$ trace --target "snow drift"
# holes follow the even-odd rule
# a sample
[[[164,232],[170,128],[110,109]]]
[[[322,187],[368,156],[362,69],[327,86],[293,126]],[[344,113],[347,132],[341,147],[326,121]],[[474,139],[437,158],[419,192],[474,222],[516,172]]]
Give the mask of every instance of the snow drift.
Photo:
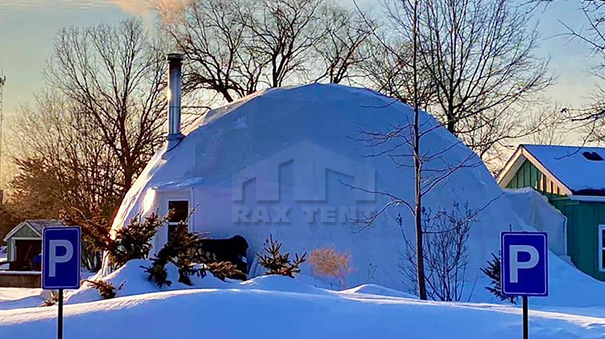
[[[65,306],[64,334],[66,338],[104,339],[109,338],[137,338],[160,339],[176,337],[189,338],[202,336],[212,338],[344,338],[395,338],[399,337],[426,338],[482,338],[507,339],[521,336],[522,321],[521,308],[494,305],[424,302],[413,299],[355,293],[316,291],[292,291],[295,280],[285,277],[254,278],[255,289],[188,290],[151,293],[97,302]],[[564,338],[602,338],[605,334],[605,320],[601,318],[540,311],[530,311],[530,336],[535,339]],[[41,338],[51,336],[56,330],[56,307],[0,311],[0,337],[5,338]],[[261,289],[268,281],[271,288],[267,290]]]
[[[567,257],[567,219],[565,215],[548,202],[548,198],[531,188],[522,188],[520,189],[505,189],[504,191],[506,196],[511,202],[512,207],[517,215],[524,221],[537,230],[548,233],[549,248],[558,256],[563,257]]]
[[[168,274],[168,280],[172,282],[170,286],[158,287],[156,283],[148,280],[148,276],[142,267],[148,267],[152,265],[152,262],[148,260],[130,260],[122,267],[106,276],[102,276],[98,274],[87,279],[88,280],[102,280],[111,284],[116,288],[116,297],[129,296],[162,291],[191,289],[194,288],[227,288],[230,283],[221,281],[208,272],[206,276],[202,278],[195,275],[191,277],[193,286],[186,285],[179,282],[179,276],[178,269],[174,264],[169,263],[165,266]],[[93,287],[93,285],[85,282],[78,290],[67,291],[65,304],[74,304],[102,300],[98,290]]]
[[[150,264],[144,260],[132,260],[120,269],[101,279],[122,286],[115,299],[101,301],[98,292],[88,286],[69,293],[64,311],[64,329],[66,338],[141,338],[156,339],[174,337],[190,338],[202,335],[212,338],[282,338],[286,336],[293,338],[382,338],[405,337],[440,338],[483,338],[506,339],[520,336],[522,325],[521,309],[517,306],[505,306],[470,303],[421,302],[413,296],[377,285],[367,284],[338,292],[315,287],[301,282],[308,277],[260,276],[247,281],[221,281],[209,275],[200,279],[193,279],[194,287],[177,283],[178,273],[173,265],[168,267],[169,279],[173,281],[173,286],[160,288],[148,280],[140,267]],[[605,311],[601,308],[561,308],[555,312],[532,304],[540,298],[531,298],[530,329],[531,337],[540,339],[557,338],[593,339],[605,337]],[[25,307],[0,311],[0,338],[42,338],[56,331],[56,307],[31,307],[22,301],[15,301]],[[567,277],[585,288],[591,286],[573,277]]]
[[[413,122],[413,111],[409,106],[369,90],[338,85],[311,84],[303,86],[262,91],[227,106],[210,111],[189,126],[181,143],[173,149],[160,148],[124,199],[113,225],[114,230],[124,226],[133,217],[153,212],[167,213],[169,200],[185,200],[194,211],[189,223],[191,231],[205,233],[214,238],[226,238],[239,234],[249,241],[248,257],[253,275],[263,274],[254,259],[269,235],[284,243],[284,250],[301,253],[325,246],[351,255],[353,268],[346,278],[347,285],[376,284],[408,292],[411,284],[405,282],[401,273],[402,232],[413,237],[413,222],[409,211],[402,205],[389,207],[369,228],[360,228],[350,221],[381,209],[390,200],[374,191],[387,192],[413,202],[414,180],[410,147],[398,148],[399,165],[388,156],[374,156],[397,141],[390,141],[377,148],[360,141],[365,135],[362,131],[387,131]],[[498,249],[500,232],[509,229],[531,229],[531,225],[518,216],[489,172],[473,152],[448,132],[429,114],[421,112],[421,130],[428,133],[422,138],[421,149],[422,154],[438,155],[425,167],[431,171],[465,164],[437,185],[425,198],[424,205],[436,210],[452,209],[455,204],[467,204],[470,209],[482,211],[471,229],[469,264],[466,272],[467,294],[476,293],[475,300],[490,299],[482,291],[486,283],[478,270]],[[574,268],[555,259],[550,260],[551,265],[559,265],[551,273],[551,279],[580,275]],[[167,232],[164,228],[153,241],[156,252],[166,242]],[[551,283],[553,295],[568,284]],[[304,265],[303,273],[313,275],[309,265]]]
[[[147,267],[151,265],[151,260],[131,260],[127,264],[103,278],[99,275],[90,278],[89,280],[101,280],[112,284],[117,290],[116,297],[123,297],[150,293],[194,289],[238,289],[275,290],[285,292],[291,292],[311,294],[329,294],[330,291],[304,283],[304,279],[284,279],[280,276],[262,276],[251,280],[243,281],[228,279],[223,281],[213,276],[211,272],[207,271],[205,276],[194,275],[190,277],[192,285],[187,285],[179,282],[179,275],[177,267],[171,263],[167,264],[168,280],[172,281],[170,286],[165,285],[158,287],[156,283],[148,280],[148,276],[142,267]],[[85,283],[80,289],[67,292],[65,304],[76,304],[103,300],[98,291],[91,284]],[[361,286],[344,292],[351,293],[371,293],[381,295],[389,295],[402,296],[404,293],[387,289],[379,286]]]

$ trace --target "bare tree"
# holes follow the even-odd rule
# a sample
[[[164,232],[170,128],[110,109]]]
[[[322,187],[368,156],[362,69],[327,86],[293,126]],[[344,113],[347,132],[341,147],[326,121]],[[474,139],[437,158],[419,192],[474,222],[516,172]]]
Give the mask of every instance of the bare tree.
[[[367,46],[371,40],[375,25],[374,23],[367,23],[359,13],[358,11],[341,8],[333,5],[329,5],[324,9],[325,13],[321,16],[320,21],[325,27],[323,37],[318,43],[314,45],[315,53],[323,64],[320,67],[326,70],[315,79],[316,82],[326,80],[331,83],[340,83],[344,80],[365,77],[365,71],[362,71],[362,66],[369,58],[368,50]]]
[[[412,92],[411,92],[413,77],[410,70],[411,48],[405,43],[401,42],[401,39],[392,38],[387,34],[377,31],[365,47],[370,58],[360,65],[364,73],[364,80],[372,88],[391,97],[396,98],[402,102],[407,103],[412,102]]]
[[[449,131],[460,138],[483,158],[487,158],[491,149],[513,139],[529,135],[534,131],[524,129],[525,106],[541,100],[539,93],[552,83],[553,78],[547,72],[548,61],[535,56],[537,32],[526,27],[528,17],[526,13],[515,8],[506,0],[489,1],[485,0],[438,0],[434,1],[421,1],[420,6],[423,14],[418,23],[418,53],[422,79],[434,86],[430,99],[426,103],[430,111],[439,118]],[[401,0],[386,0],[387,23],[383,25],[392,31],[391,49],[412,48],[412,43],[404,32],[407,27],[401,19],[410,8],[401,5]],[[392,85],[393,73],[401,69],[395,66],[383,74],[386,79],[374,76],[372,82],[389,95],[403,90]],[[370,66],[381,63],[384,58],[383,54],[376,54],[380,60],[371,59]]]
[[[605,0],[576,0],[580,9],[586,20],[586,26],[583,25],[579,28],[575,28],[569,24],[562,22],[562,25],[566,28],[568,37],[574,39],[578,39],[582,41],[599,53],[605,52],[605,33],[604,29],[605,19]],[[532,0],[527,2],[531,10],[544,5],[546,6],[559,0]]]
[[[120,192],[127,191],[152,154],[162,142],[162,129],[165,119],[164,78],[165,68],[162,54],[146,33],[140,20],[128,19],[114,26],[103,24],[82,29],[73,27],[60,30],[55,39],[53,55],[48,65],[46,76],[47,83],[73,103],[76,108],[70,122],[76,129],[90,132],[82,138],[95,139],[111,152],[118,163]]]
[[[173,41],[177,48],[183,51],[189,61],[185,69],[185,88],[195,90],[205,90],[218,95],[220,99],[230,102],[264,88],[316,81],[340,82],[346,78],[352,77],[351,71],[356,68],[364,58],[361,46],[366,42],[371,30],[355,11],[347,10],[329,1],[311,0],[230,0],[195,0],[178,13],[171,13],[171,9],[157,8],[163,19],[161,28]],[[175,16],[183,18],[176,21]]]
[[[465,285],[465,275],[468,262],[468,246],[467,241],[470,235],[471,226],[477,219],[478,212],[472,210],[466,205],[455,203],[451,210],[440,209],[436,211],[429,209],[424,209],[422,214],[425,245],[423,256],[426,262],[427,296],[433,300],[448,301],[458,301],[463,297]],[[417,286],[416,262],[417,258],[416,247],[404,234],[405,247],[402,255],[401,270],[408,280]],[[399,216],[398,221],[402,227],[403,219]]]
[[[584,15],[587,23],[586,27],[574,28],[568,24],[564,24],[569,39],[576,40],[582,42],[591,48],[592,52],[599,62],[589,70],[595,77],[601,81],[605,80],[605,1],[601,0],[579,0],[580,9]],[[578,129],[584,132],[584,143],[589,142],[605,142],[605,89],[602,85],[598,84],[595,90],[591,95],[592,103],[586,107],[571,109],[572,119],[576,124]]]
[[[246,12],[250,6],[250,2],[243,0],[228,1],[224,0],[211,0],[207,1],[192,1],[190,5],[186,6],[181,14],[182,20],[162,20],[162,29],[173,41],[177,48],[186,55],[186,64],[184,76],[184,88],[191,90],[208,90],[219,94],[227,103],[256,91],[264,66],[261,60],[256,58],[246,46],[247,25],[242,17],[242,12]],[[172,16],[180,14],[171,14],[172,9],[159,7],[158,10],[163,17]]]
[[[10,205],[15,205],[15,210],[21,218],[56,218],[62,208],[69,206],[84,211],[89,211],[96,207],[101,208],[106,217],[110,219],[122,196],[123,190],[118,160],[99,138],[93,136],[98,133],[95,126],[79,124],[80,107],[56,92],[49,91],[38,94],[35,104],[21,107],[18,114],[10,119],[10,129],[9,140],[13,158],[20,169],[8,186],[11,190]]]
[[[109,230],[111,220],[124,194],[119,161],[101,139],[93,137],[98,131],[92,124],[79,124],[80,106],[55,91],[49,90],[38,95],[34,104],[21,107],[18,115],[11,117],[9,139],[14,161],[18,167],[18,171],[9,184],[10,195],[7,205],[20,220],[31,218],[57,218],[64,211],[76,211],[87,218],[96,218],[105,222],[99,227]],[[99,269],[101,256],[99,252],[89,251],[86,247],[83,253],[84,261],[89,269]],[[84,234],[85,242],[89,234]]]
[[[243,13],[249,19],[245,21],[251,33],[248,48],[263,60],[268,67],[267,72],[263,74],[262,81],[270,87],[279,87],[285,84],[289,76],[300,72],[299,74],[305,71],[305,66],[312,54],[313,48],[321,39],[324,33],[320,24],[319,18],[323,1],[317,0],[262,0],[254,1],[256,5],[250,13]]]
[[[10,203],[21,217],[57,218],[62,210],[76,211],[85,217],[103,219],[107,227],[124,195],[162,141],[162,127],[165,120],[164,63],[162,55],[145,31],[140,21],[126,20],[114,25],[98,25],[81,29],[72,27],[60,30],[55,39],[55,48],[46,71],[47,90],[38,95],[34,104],[24,106],[11,122],[10,137],[14,157],[19,170],[10,185],[11,193]],[[98,253],[90,253],[90,265],[98,265]]]
[[[599,80],[605,80],[605,25],[605,1],[601,0],[576,0],[579,9],[585,17],[584,22],[577,20],[572,23],[568,22],[561,22],[564,30],[562,35],[567,37],[568,41],[577,41],[583,43],[591,49],[591,60],[597,60],[597,64],[589,68],[588,71]],[[603,118],[605,117],[605,90],[602,85],[597,85],[595,90],[591,95],[592,103],[581,107],[569,107],[562,110],[569,115],[571,123],[566,126],[567,129],[575,129],[583,132],[582,146],[589,142],[601,142],[605,140],[605,123]],[[559,0],[531,0],[526,3],[530,11],[548,5]]]
[[[412,59],[413,81],[413,98],[414,120],[412,127],[412,142],[415,178],[415,192],[414,211],[416,238],[416,246],[417,254],[416,258],[417,280],[419,296],[421,300],[427,300],[427,295],[424,262],[423,237],[423,230],[421,217],[421,213],[423,209],[422,200],[423,195],[422,188],[422,166],[420,150],[420,118],[419,114],[420,96],[420,91],[418,78],[419,74],[418,70],[419,48],[419,1],[415,0],[413,4],[413,10],[411,19],[412,37]]]
[[[575,124],[571,120],[568,110],[557,105],[555,104],[541,107],[534,113],[530,116],[529,123],[537,126],[533,127],[536,133],[530,135],[529,139],[533,144],[554,145],[559,145],[568,143],[569,134]]]
[[[400,82],[384,82],[393,91],[393,96],[406,102],[413,113],[405,116],[404,123],[395,124],[382,131],[362,131],[363,137],[358,139],[374,150],[369,157],[386,156],[391,158],[397,167],[412,168],[414,173],[414,200],[409,201],[392,192],[384,191],[372,192],[389,200],[375,215],[357,221],[360,226],[365,227],[371,226],[382,213],[391,207],[404,206],[410,213],[414,221],[415,240],[413,244],[415,249],[414,272],[420,299],[426,300],[428,296],[425,266],[425,229],[423,225],[424,198],[432,191],[459,170],[480,165],[481,161],[474,153],[465,148],[460,140],[446,145],[424,144],[425,139],[443,128],[440,123],[420,111],[421,107],[427,107],[434,96],[435,86],[423,76],[427,70],[422,66],[420,24],[423,20],[422,0],[400,0],[395,7],[389,7],[389,14],[393,21],[396,32],[395,38],[391,38],[375,33],[373,48],[377,46],[389,56],[388,64],[393,64],[400,70],[400,74],[409,74],[409,80],[404,76],[399,77]],[[459,151],[462,157],[454,163],[446,157],[448,152]],[[377,109],[403,105],[393,98],[393,102]]]

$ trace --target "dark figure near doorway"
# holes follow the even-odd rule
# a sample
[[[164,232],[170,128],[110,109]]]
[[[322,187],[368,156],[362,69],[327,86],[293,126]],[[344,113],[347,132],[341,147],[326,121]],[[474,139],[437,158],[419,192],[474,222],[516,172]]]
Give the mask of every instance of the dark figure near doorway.
[[[235,278],[245,280],[247,276],[248,268],[246,256],[247,250],[249,246],[246,240],[240,234],[228,239],[204,239],[202,242],[202,246],[205,251],[214,254],[218,262],[224,261],[228,261],[237,266],[237,269],[244,273],[246,276],[240,277],[233,277]]]

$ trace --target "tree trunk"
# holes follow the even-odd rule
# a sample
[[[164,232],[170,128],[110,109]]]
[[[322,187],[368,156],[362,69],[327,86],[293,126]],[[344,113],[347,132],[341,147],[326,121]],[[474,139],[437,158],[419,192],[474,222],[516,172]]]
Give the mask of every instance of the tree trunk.
[[[415,154],[416,183],[415,188],[415,223],[417,266],[417,279],[419,298],[422,300],[427,300],[424,264],[423,239],[422,214],[421,174],[421,165],[418,156],[418,139],[416,136]],[[415,111],[415,134],[418,135],[418,109],[416,106]]]
[[[427,296],[424,266],[423,243],[422,212],[422,165],[420,159],[420,145],[419,122],[419,95],[417,58],[418,32],[418,0],[414,1],[413,26],[412,30],[413,38],[413,73],[414,95],[414,117],[413,134],[414,142],[413,146],[415,175],[415,211],[414,215],[415,219],[416,246],[417,264],[417,279],[419,298],[422,300],[427,300]]]

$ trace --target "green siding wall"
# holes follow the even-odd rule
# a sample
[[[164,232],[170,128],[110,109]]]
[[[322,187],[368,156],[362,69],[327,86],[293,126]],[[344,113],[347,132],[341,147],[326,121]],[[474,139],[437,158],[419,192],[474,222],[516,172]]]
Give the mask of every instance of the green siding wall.
[[[578,254],[577,263],[581,266],[583,271],[597,278],[598,269],[597,250],[598,232],[597,234],[598,209],[591,204],[581,203],[573,208],[578,210],[577,216],[578,221],[574,228],[578,233],[576,245],[578,246],[576,253]]]
[[[580,203],[566,198],[562,198],[558,199],[552,199],[549,201],[567,217],[567,252],[572,261],[579,269],[588,274],[594,275],[594,268],[590,261],[590,257],[594,257],[585,251],[592,246],[587,246],[590,240],[585,237],[586,230],[582,230],[579,226],[581,225],[581,212]]]
[[[506,188],[519,188],[530,187],[550,197],[551,195],[558,196],[562,196],[561,193],[564,190],[554,182],[543,175],[537,167],[536,167],[530,162],[526,160],[521,166],[508,184]]]
[[[598,257],[600,255],[598,247],[598,228],[599,224],[605,224],[605,204],[593,202],[583,202],[571,200],[568,198],[551,198],[550,202],[567,217],[567,252],[573,263],[582,271],[600,280],[605,280],[605,272],[600,272]]]
[[[519,169],[506,188],[518,188],[531,187],[535,189],[540,191],[542,190],[539,184],[543,177],[542,173],[534,166],[529,161],[525,161]]]
[[[605,273],[599,270],[598,228],[599,224],[605,224],[605,203],[576,201],[561,195],[561,187],[557,187],[555,183],[549,180],[529,161],[525,161],[506,188],[517,188],[532,187],[548,197],[551,204],[561,211],[567,218],[567,252],[574,264],[582,271],[600,280],[605,281]]]

